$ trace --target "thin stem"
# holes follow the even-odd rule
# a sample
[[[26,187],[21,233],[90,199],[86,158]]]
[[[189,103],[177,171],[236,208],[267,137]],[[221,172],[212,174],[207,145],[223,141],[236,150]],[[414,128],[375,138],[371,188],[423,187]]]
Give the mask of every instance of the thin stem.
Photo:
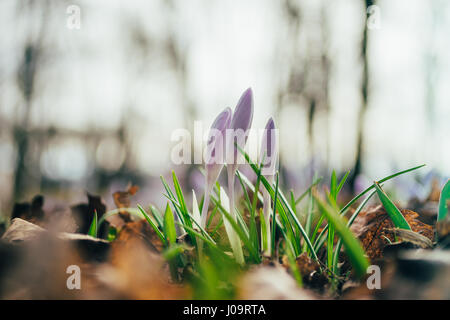
[[[234,218],[232,219],[236,220],[235,208],[234,193],[234,180],[235,172],[233,169],[229,169],[227,170],[228,176],[228,187],[229,199],[230,215]]]
[[[227,166],[228,182],[229,199],[229,203],[230,209],[229,207],[230,214],[234,221],[237,221],[236,217],[234,195],[234,187],[236,168],[228,167]],[[229,231],[229,238],[231,246],[237,262],[242,265],[244,264],[244,259],[242,250],[240,240],[234,230],[230,228]]]
[[[212,188],[213,186],[209,183],[208,182],[208,175],[206,175],[205,180],[205,191],[203,205],[201,213],[201,226],[205,231],[206,229],[206,223],[208,214],[208,210]],[[203,240],[199,239],[197,245],[199,258],[202,259],[203,255]]]
[[[265,190],[265,191],[263,195],[263,210],[264,218],[266,225],[266,241],[265,245],[263,242],[263,247],[265,251],[265,252],[269,257],[271,254],[271,234],[270,221],[271,205],[271,201],[270,194]]]
[[[211,188],[208,184],[205,189],[204,201],[201,213],[201,224],[202,228],[206,229],[206,223],[208,214],[208,210],[210,199]]]

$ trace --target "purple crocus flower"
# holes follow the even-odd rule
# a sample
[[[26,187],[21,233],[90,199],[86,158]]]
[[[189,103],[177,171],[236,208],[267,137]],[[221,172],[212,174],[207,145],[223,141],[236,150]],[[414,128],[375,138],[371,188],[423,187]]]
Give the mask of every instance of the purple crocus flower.
[[[208,137],[205,162],[206,176],[205,190],[204,203],[202,208],[201,221],[201,226],[205,228],[207,219],[209,202],[210,200],[210,194],[215,183],[224,165],[225,151],[225,134],[230,125],[232,112],[230,108],[227,108],[217,116],[211,127]]]
[[[250,87],[242,95],[239,100],[234,111],[229,130],[227,130],[227,167],[230,215],[236,220],[234,183],[236,171],[243,158],[243,157],[237,149],[236,144],[242,149],[244,149],[248,136],[248,132],[251,126],[253,117],[253,93]],[[243,264],[244,260],[241,246],[233,246],[233,252],[238,263]],[[230,228],[228,238],[238,238],[234,230]],[[236,243],[241,243],[238,239]]]
[[[227,162],[228,184],[230,204],[230,213],[235,219],[234,202],[234,184],[236,171],[238,168],[240,160],[238,159],[243,157],[237,150],[236,143],[242,150],[245,146],[248,136],[248,131],[251,127],[253,116],[253,93],[250,87],[241,96],[234,111],[230,126],[230,130],[227,130]]]
[[[270,184],[273,184],[275,172],[275,168],[278,156],[278,148],[275,124],[272,116],[267,123],[262,137],[262,141],[260,153],[261,174],[267,179]],[[263,196],[263,208],[264,220],[266,224],[266,242],[263,241],[263,237],[261,237],[262,247],[270,257],[271,251],[271,238],[270,215],[272,210],[271,207],[271,198],[269,193],[265,188],[262,190]]]
[[[227,167],[232,170],[236,171],[240,162],[241,162],[243,157],[240,153],[235,145],[236,144],[242,149],[244,148],[248,137],[248,131],[251,127],[253,116],[253,93],[250,87],[241,96],[234,111],[230,126],[230,130],[227,131]]]

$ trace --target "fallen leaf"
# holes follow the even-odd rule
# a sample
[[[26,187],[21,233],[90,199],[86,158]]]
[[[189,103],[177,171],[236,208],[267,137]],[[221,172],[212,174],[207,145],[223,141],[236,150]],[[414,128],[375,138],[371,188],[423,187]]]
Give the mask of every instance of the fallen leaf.
[[[188,293],[185,287],[171,283],[166,261],[164,260],[162,256],[150,250],[148,246],[138,238],[134,237],[124,241],[113,241],[112,246],[111,259],[110,264],[104,265],[102,269],[98,271],[100,279],[106,286],[110,288],[122,299],[188,299]]]
[[[36,195],[31,202],[16,203],[13,208],[11,216],[11,220],[15,218],[20,218],[24,220],[29,221],[36,224],[40,224],[44,221],[45,214],[43,210],[44,201],[44,197],[41,195]]]
[[[86,235],[82,234],[70,233],[64,232],[52,233],[37,225],[19,218],[15,218],[2,237],[1,240],[11,243],[16,243],[29,242],[38,240],[44,236],[54,236],[55,239],[66,241],[75,249],[78,251],[79,255],[86,260],[99,261],[105,260],[108,254],[110,245],[109,242]]]
[[[130,184],[127,188],[127,190],[125,191],[117,191],[113,193],[113,199],[116,206],[119,210],[119,216],[123,219],[125,223],[131,222],[132,221],[130,213],[125,210],[122,209],[127,208],[129,208],[131,204],[130,197],[131,196],[135,195],[139,189],[139,187],[138,186],[134,186]]]
[[[163,248],[163,244],[158,236],[145,219],[136,221],[130,222],[124,225],[124,226],[119,232],[114,242],[113,241],[113,246],[119,243],[123,243],[127,245],[131,250],[137,241],[146,246],[155,252],[161,252]]]
[[[433,242],[428,238],[416,232],[409,230],[408,230],[396,228],[389,229],[389,228],[384,230],[391,232],[395,235],[401,238],[402,241],[411,243],[416,246],[424,249],[428,248],[432,248],[433,244]]]
[[[240,283],[238,291],[238,299],[263,300],[307,300],[316,299],[314,295],[307,290],[299,288],[293,277],[289,275],[285,268],[278,266],[273,267],[267,266],[255,267],[245,274],[239,283]]]
[[[386,229],[391,229],[395,227],[382,205],[378,205],[360,213],[351,227],[351,229],[360,240],[366,253],[370,260],[381,258],[385,246],[390,243],[396,242],[393,234]],[[432,227],[418,220],[418,213],[408,210],[400,210],[413,231],[418,233],[432,241],[434,236],[434,231]]]

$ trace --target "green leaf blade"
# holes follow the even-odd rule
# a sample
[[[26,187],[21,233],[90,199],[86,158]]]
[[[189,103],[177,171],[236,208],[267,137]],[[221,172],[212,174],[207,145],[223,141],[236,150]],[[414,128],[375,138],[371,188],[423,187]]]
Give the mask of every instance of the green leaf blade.
[[[97,237],[97,222],[98,218],[97,211],[94,211],[94,216],[89,229],[88,234],[89,235],[93,237]]]
[[[374,182],[375,187],[379,198],[382,203],[383,206],[391,219],[395,226],[396,227],[402,229],[411,230],[411,228],[406,220],[400,211],[395,205],[392,201],[382,189],[378,183]]]
[[[327,218],[328,222],[332,225],[334,230],[338,233],[346,249],[346,251],[350,261],[351,262],[356,273],[359,277],[363,277],[366,273],[369,262],[359,241],[353,234],[347,226],[345,220],[339,213],[336,209],[326,203],[318,197],[314,196],[319,207]]]
[[[165,237],[167,240],[169,244],[175,244],[177,236],[176,233],[174,217],[172,210],[170,208],[169,203],[167,203],[164,216],[164,231]]]
[[[161,240],[163,244],[166,244],[166,238],[153,221],[148,215],[143,208],[139,205],[137,205],[138,208],[144,217],[156,233]]]
[[[450,180],[448,180],[444,186],[441,192],[439,204],[438,215],[437,222],[444,220],[447,215],[449,210],[448,209],[450,198]]]

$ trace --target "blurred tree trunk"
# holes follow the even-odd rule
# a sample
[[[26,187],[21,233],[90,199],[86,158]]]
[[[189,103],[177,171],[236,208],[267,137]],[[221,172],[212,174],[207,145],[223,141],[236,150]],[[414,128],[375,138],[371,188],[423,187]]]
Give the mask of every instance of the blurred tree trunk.
[[[48,1],[37,4],[30,2],[19,4],[21,14],[26,14],[32,17],[37,11],[42,13],[42,20],[35,38],[29,37],[24,47],[22,61],[17,71],[16,81],[24,100],[24,109],[19,109],[19,113],[13,127],[14,133],[13,139],[17,149],[17,158],[13,178],[13,200],[16,201],[25,194],[28,187],[29,176],[26,169],[26,159],[28,152],[30,141],[30,134],[29,132],[32,103],[34,95],[36,75],[39,67],[39,60],[42,55],[42,44],[46,31],[47,20],[49,13]]]
[[[25,102],[25,108],[24,113],[21,119],[14,129],[14,138],[17,149],[17,162],[14,174],[14,186],[13,190],[14,200],[16,200],[24,194],[26,179],[26,173],[25,162],[29,144],[28,128],[32,101],[37,64],[38,54],[38,49],[36,45],[28,44],[24,50],[23,60],[18,71],[17,80],[20,89],[23,95]]]
[[[363,142],[364,140],[364,122],[367,109],[368,101],[369,74],[368,57],[367,53],[368,41],[368,29],[365,22],[363,25],[363,31],[361,45],[361,55],[363,67],[363,72],[362,77],[361,88],[362,102],[357,121],[357,143],[356,158],[353,171],[349,178],[349,183],[352,190],[355,190],[355,185],[356,179],[362,170],[362,164],[364,148]],[[370,0],[364,0],[365,4],[364,9],[364,15],[366,16],[368,7],[374,4],[374,1]]]

